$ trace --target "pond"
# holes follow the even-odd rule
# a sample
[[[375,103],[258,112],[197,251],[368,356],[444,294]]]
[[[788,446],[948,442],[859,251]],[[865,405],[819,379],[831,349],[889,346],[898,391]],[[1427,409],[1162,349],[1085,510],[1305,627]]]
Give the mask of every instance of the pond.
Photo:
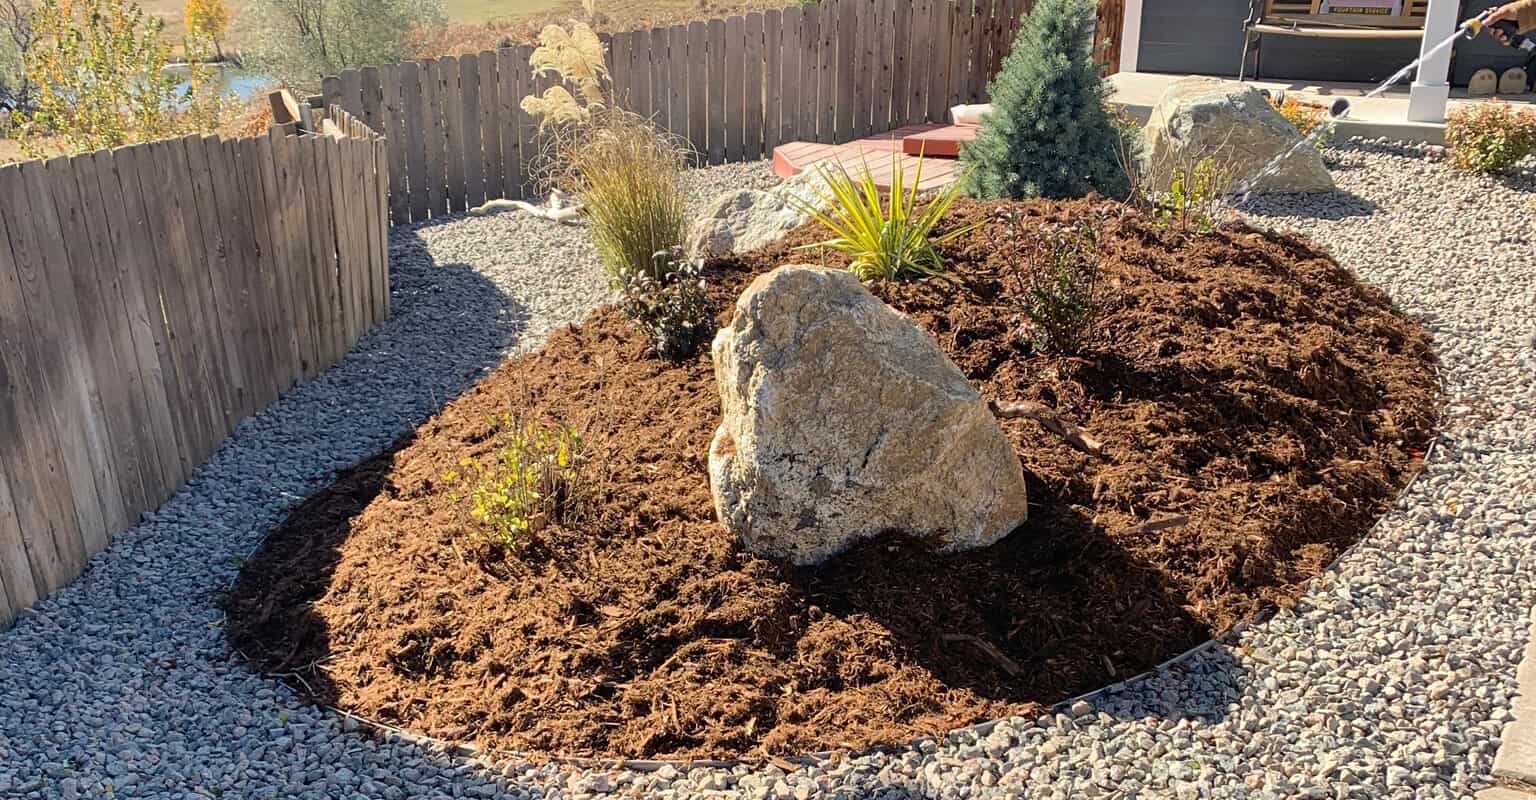
[[[213,72],[216,84],[221,93],[234,95],[243,101],[258,95],[278,83],[273,77],[259,72],[227,64],[211,64],[207,67]],[[168,65],[165,69],[166,73],[184,77],[189,74],[189,65],[182,63]],[[184,91],[188,83],[184,80],[177,88]]]

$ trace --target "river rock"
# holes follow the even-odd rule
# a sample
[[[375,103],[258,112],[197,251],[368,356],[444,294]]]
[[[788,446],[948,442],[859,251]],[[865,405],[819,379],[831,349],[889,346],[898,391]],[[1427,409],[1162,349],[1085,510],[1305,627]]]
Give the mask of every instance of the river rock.
[[[1295,128],[1268,103],[1255,87],[1214,78],[1192,77],[1174,82],[1162,95],[1143,130],[1143,168],[1157,190],[1166,190],[1171,167],[1196,162],[1208,155],[1230,170],[1233,183],[1240,184],[1258,174],[1276,156],[1291,149],[1302,137]],[[1275,171],[1258,179],[1250,189],[1258,193],[1334,191],[1335,185],[1316,147],[1303,145],[1279,162]]]
[[[893,530],[924,538],[942,552],[987,546],[1006,536],[1027,518],[1026,490],[1018,458],[981,397],[928,334],[871,294],[850,272],[803,265],[786,265],[758,277],[738,299],[731,322],[716,335],[711,354],[722,400],[722,419],[709,451],[710,483],[718,518],[751,552],[800,565],[818,563],[866,538]]]

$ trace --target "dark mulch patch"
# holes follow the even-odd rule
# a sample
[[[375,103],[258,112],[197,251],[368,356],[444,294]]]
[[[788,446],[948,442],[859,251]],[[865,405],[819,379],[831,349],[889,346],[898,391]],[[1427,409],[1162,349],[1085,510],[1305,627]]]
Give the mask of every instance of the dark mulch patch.
[[[1112,223],[1100,245],[1113,298],[1099,335],[1083,358],[1040,357],[1016,342],[1011,274],[990,224],[951,248],[948,277],[879,287],[877,293],[929,330],[988,398],[1043,402],[1108,444],[1109,461],[1091,459],[1024,419],[1003,423],[1025,468],[1033,515],[1022,529],[988,550],[939,558],[902,539],[875,540],[817,569],[794,570],[742,553],[713,517],[704,458],[720,409],[707,354],[679,366],[655,360],[613,309],[553,336],[544,350],[509,362],[390,452],[357,467],[295,512],[244,570],[230,601],[230,638],[263,669],[288,674],[321,701],[436,736],[532,752],[606,756],[714,757],[871,746],[1019,712],[1131,675],[1273,605],[1284,605],[1382,513],[1415,470],[1432,431],[1435,392],[1427,336],[1385,298],[1301,240],[1235,228],[1175,243],[1133,218]],[[510,554],[482,545],[439,475],[495,447],[490,416],[506,411],[573,424],[591,449],[586,520],[546,529],[523,554]],[[805,228],[774,247],[712,267],[722,314],[751,274],[810,256],[788,250],[820,235]],[[1036,218],[1081,217],[1089,203],[1027,205]],[[961,202],[951,221],[988,219],[995,206]],[[1140,524],[1182,514],[1188,524],[1150,533]],[[1023,669],[1012,675],[988,645]]]

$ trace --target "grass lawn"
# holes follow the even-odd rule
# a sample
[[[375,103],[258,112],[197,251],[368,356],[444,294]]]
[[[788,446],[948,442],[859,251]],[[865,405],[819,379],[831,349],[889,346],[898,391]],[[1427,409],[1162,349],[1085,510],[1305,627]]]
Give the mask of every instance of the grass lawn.
[[[494,19],[503,19],[557,11],[564,7],[579,8],[579,4],[565,0],[445,0],[445,7],[450,23],[479,23]]]
[[[443,0],[449,23],[478,24],[493,20],[508,20],[566,11],[578,16],[581,7],[579,0]],[[625,0],[621,2],[599,3],[599,10],[623,16],[674,15],[680,11],[699,8],[696,0]],[[166,22],[165,33],[168,38],[179,43],[184,34],[183,19],[185,0],[138,0],[145,10]],[[234,16],[230,40],[224,43],[225,48],[238,48],[240,31],[239,14],[247,0],[226,0]]]

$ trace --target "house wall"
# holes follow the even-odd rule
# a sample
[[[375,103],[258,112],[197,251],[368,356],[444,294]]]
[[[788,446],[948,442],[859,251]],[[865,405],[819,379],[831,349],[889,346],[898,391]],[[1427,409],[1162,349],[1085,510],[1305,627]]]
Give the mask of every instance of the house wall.
[[[1191,73],[1236,77],[1243,48],[1242,24],[1250,12],[1248,0],[1142,0],[1140,42],[1137,69],[1143,72]],[[1333,40],[1268,35],[1250,50],[1248,74],[1253,77],[1256,60],[1258,77],[1277,80],[1338,81],[1381,81],[1418,55],[1418,40]],[[1518,51],[1500,46],[1484,35],[1475,40],[1457,42],[1453,57],[1452,84],[1463,87],[1474,70],[1486,66],[1499,70],[1525,63]],[[1471,16],[1494,4],[1489,0],[1467,0],[1461,16]]]

